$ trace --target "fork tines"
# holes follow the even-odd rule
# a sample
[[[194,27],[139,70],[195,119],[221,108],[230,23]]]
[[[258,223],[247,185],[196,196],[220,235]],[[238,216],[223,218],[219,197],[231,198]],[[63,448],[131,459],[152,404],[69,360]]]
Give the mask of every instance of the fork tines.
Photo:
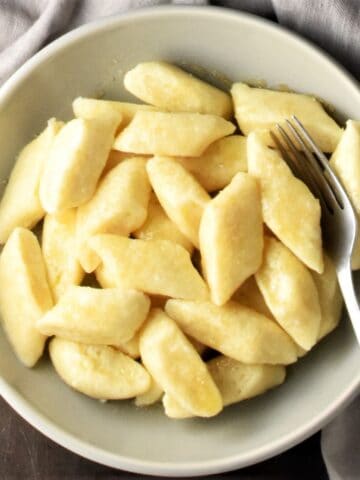
[[[283,158],[296,176],[302,180],[307,185],[314,195],[320,200],[322,207],[327,209],[331,213],[335,212],[336,207],[344,208],[346,195],[341,184],[332,170],[326,157],[323,153],[317,146],[296,116],[292,116],[291,121],[286,119],[284,127],[279,124],[276,125],[277,133],[271,132],[272,137]]]

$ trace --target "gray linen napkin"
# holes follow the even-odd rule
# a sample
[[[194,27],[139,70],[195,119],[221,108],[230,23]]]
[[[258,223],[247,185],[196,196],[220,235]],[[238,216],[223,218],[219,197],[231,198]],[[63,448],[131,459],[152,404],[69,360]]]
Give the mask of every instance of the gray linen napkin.
[[[212,0],[47,0],[0,0],[0,84],[4,82],[15,70],[49,41],[79,25],[104,17],[125,12],[131,9],[165,4],[202,5],[209,3],[251,12],[270,18],[312,40],[336,58],[360,80],[360,0]],[[331,480],[358,480],[360,476],[360,398],[358,397],[351,405],[322,431],[322,452]]]

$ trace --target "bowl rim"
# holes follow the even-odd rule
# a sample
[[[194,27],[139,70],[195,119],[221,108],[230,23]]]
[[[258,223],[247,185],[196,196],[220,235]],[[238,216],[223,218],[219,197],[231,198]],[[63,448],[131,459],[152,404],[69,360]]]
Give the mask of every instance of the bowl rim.
[[[0,376],[0,394],[9,405],[25,420],[36,429],[59,445],[87,459],[112,467],[136,473],[174,477],[197,476],[224,472],[251,465],[272,457],[294,446],[310,436],[324,426],[352,401],[360,390],[360,370],[351,383],[318,415],[295,430],[264,446],[256,448],[249,452],[236,454],[217,460],[195,461],[183,463],[140,460],[110,452],[87,442],[64,430],[60,426],[43,414]],[[144,8],[126,13],[104,18],[81,26],[56,39],[24,63],[0,88],[0,109],[31,72],[54,54],[87,36],[125,24],[130,24],[139,20],[180,15],[207,18],[222,17],[223,20],[244,22],[256,28],[265,29],[273,35],[277,35],[305,50],[310,51],[318,60],[331,68],[333,73],[339,76],[360,100],[359,83],[342,65],[321,49],[309,41],[270,20],[248,13],[216,6],[167,6],[145,7]]]

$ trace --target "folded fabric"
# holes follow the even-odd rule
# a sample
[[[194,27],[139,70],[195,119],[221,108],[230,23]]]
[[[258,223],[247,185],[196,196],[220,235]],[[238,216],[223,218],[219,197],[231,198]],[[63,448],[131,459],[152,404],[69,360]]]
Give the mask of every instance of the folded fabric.
[[[124,13],[130,10],[145,7],[170,4],[179,5],[207,5],[207,0],[79,0],[0,0],[0,85],[29,58],[47,43],[62,34],[80,25],[108,16]]]

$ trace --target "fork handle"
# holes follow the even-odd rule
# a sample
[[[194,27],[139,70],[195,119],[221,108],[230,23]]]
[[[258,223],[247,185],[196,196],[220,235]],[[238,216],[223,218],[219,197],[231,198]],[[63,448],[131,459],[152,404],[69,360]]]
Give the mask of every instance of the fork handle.
[[[339,284],[349,317],[351,321],[353,328],[359,344],[360,344],[360,309],[354,286],[350,261],[345,264],[337,271]]]

